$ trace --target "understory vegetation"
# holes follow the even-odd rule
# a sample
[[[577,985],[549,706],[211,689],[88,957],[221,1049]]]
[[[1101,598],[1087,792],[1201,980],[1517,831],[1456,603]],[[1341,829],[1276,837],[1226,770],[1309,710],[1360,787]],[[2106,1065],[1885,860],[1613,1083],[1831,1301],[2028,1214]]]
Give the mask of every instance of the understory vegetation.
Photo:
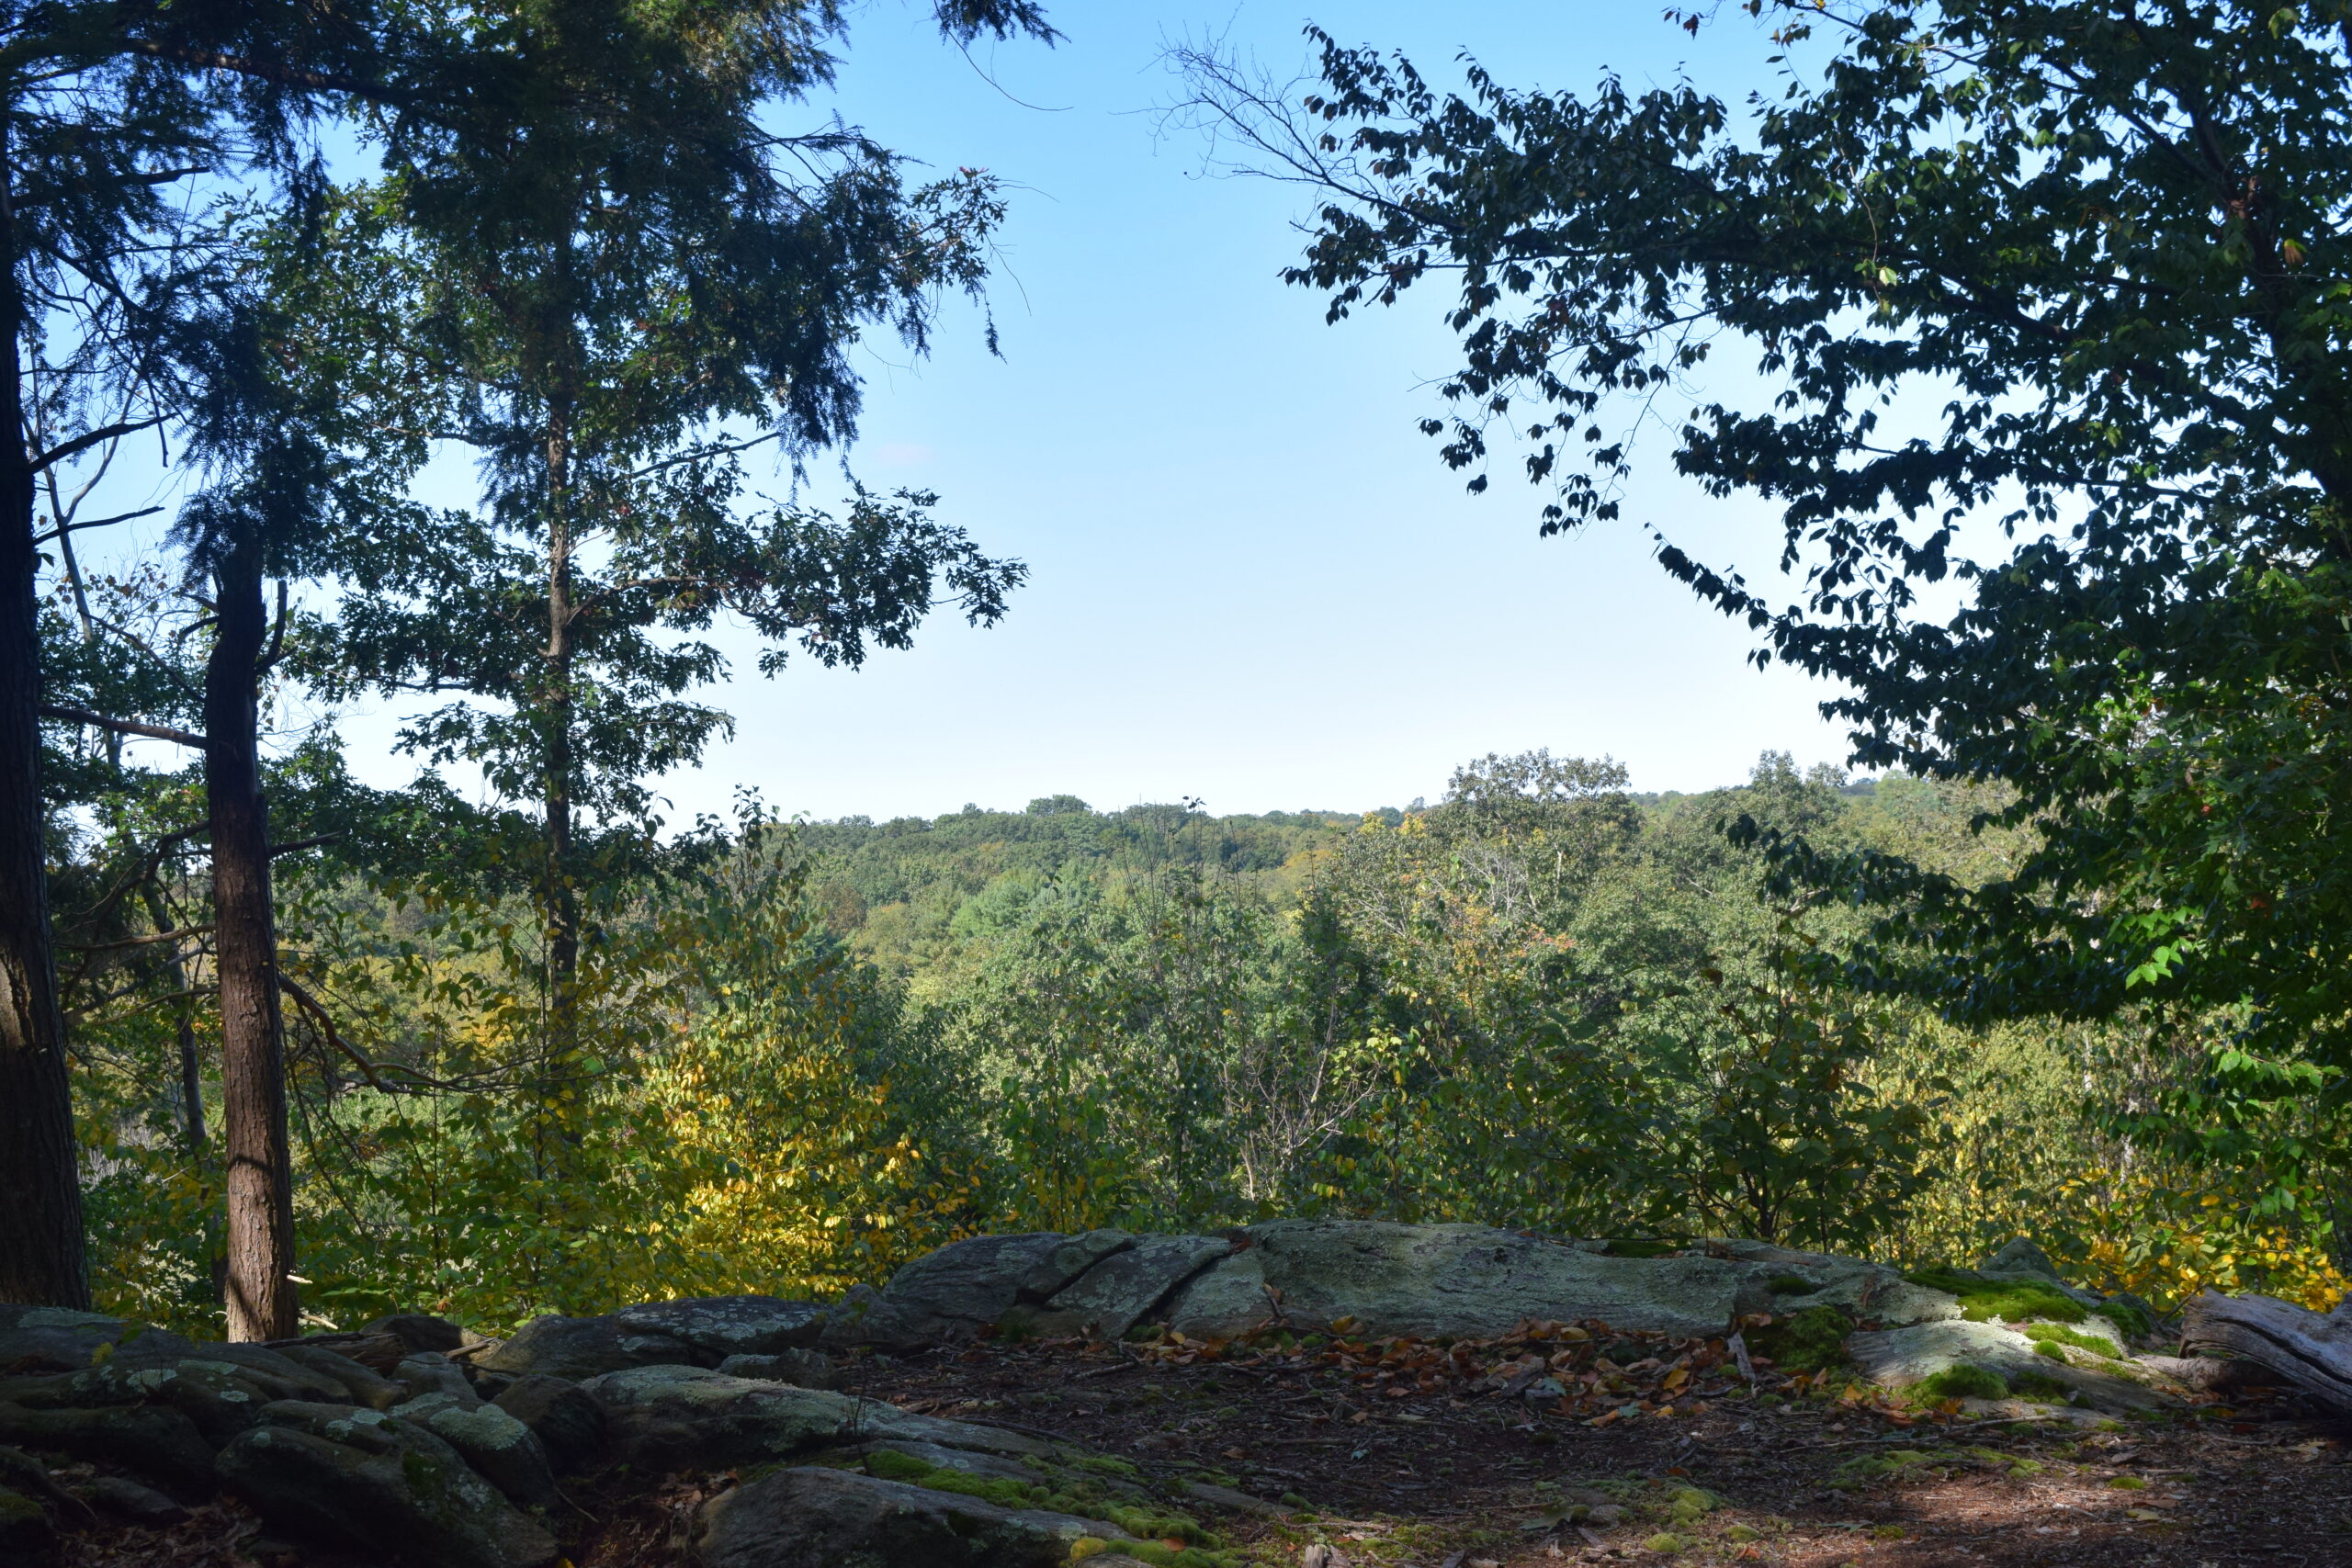
[[[1032,1228],[1206,1230],[1285,1214],[1478,1222],[1558,1235],[1668,1239],[1732,1234],[1934,1265],[2031,1233],[2086,1278],[2170,1303],[2204,1285],[2269,1290],[2323,1305],[2343,1291],[2324,1228],[2265,1216],[2261,1169],[2236,1189],[2137,1149],[2115,1124],[2173,1071],[2146,1020],[1960,1031],[1911,1001],[1874,999],[1821,978],[1860,917],[1826,900],[1772,895],[1759,853],[1736,842],[1741,820],[1987,878],[2018,852],[2003,830],[1972,831],[1982,792],[1903,777],[1855,782],[1768,753],[1746,785],[1695,795],[1637,795],[1615,765],[1538,754],[1469,763],[1437,805],[1371,813],[1217,817],[1172,805],[1100,814],[1069,795],[927,819],[780,824],[757,814],[682,842],[661,874],[616,882],[594,911],[579,1004],[586,1050],[559,1062],[547,1050],[544,942],[523,908],[441,884],[364,878],[323,857],[288,881],[285,942],[291,975],[317,1005],[288,1015],[298,1215],[310,1312],[337,1324],[417,1305],[491,1325],[676,1293],[836,1292],[964,1233]],[[91,1195],[98,1298],[111,1308],[197,1326],[214,1321],[220,1183],[208,1019],[130,948],[87,973],[76,1103],[100,1179]],[[2181,1020],[2182,1061],[2194,1061],[2197,1020]]]

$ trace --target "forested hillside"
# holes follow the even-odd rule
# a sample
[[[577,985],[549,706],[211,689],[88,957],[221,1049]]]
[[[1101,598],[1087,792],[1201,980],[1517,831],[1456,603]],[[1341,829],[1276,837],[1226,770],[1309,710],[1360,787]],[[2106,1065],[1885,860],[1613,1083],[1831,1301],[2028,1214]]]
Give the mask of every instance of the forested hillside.
[[[1840,968],[1869,917],[1835,900],[1770,884],[1758,834],[1800,831],[1816,847],[1897,853],[1973,884],[2008,874],[2021,836],[1979,820],[1996,796],[1902,776],[1856,783],[1769,754],[1744,785],[1698,795],[1635,795],[1615,765],[1537,753],[1467,763],[1435,806],[1219,818],[1183,805],[1096,812],[1072,797],[890,823],[742,820],[602,898],[581,1018],[594,1050],[551,1088],[536,1016],[514,988],[538,960],[512,900],[360,879],[322,858],[288,873],[286,942],[311,1007],[289,1018],[298,1215],[314,1311],[334,1320],[420,1301],[489,1325],[665,1290],[839,1289],[958,1234],[1013,1228],[1202,1230],[1293,1213],[1478,1220],[1557,1235],[1640,1237],[1735,1234],[1933,1263],[2030,1230],[2085,1273],[2169,1301],[2210,1280],[2322,1298],[2341,1286],[2318,1235],[2263,1217],[2256,1170],[2240,1193],[2132,1145],[2118,1096],[2161,1092],[2167,1067],[2132,1021],[1956,1029],[1919,1004],[1858,990]],[[216,1311],[218,1167],[204,1130],[219,1117],[205,1017],[170,1001],[174,976],[132,950],[82,973],[85,1126],[106,1172],[93,1190],[100,1297],[154,1318],[202,1324]]]

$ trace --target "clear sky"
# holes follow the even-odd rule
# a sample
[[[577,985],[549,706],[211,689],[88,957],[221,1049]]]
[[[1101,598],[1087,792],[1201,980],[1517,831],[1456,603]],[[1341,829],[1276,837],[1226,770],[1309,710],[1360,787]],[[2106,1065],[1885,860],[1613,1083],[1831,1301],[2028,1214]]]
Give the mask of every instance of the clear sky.
[[[869,400],[853,464],[869,485],[936,490],[943,514],[1032,570],[1005,623],[986,632],[935,619],[910,652],[877,654],[862,672],[828,671],[803,660],[763,681],[749,637],[723,635],[740,677],[716,695],[740,726],[700,771],[665,781],[677,814],[722,810],[741,784],[786,812],[890,818],[1072,792],[1101,808],[1193,795],[1216,812],[1377,807],[1439,795],[1453,765],[1493,750],[1615,755],[1643,789],[1694,789],[1741,780],[1763,748],[1792,750],[1801,763],[1842,758],[1843,743],[1815,712],[1824,691],[1793,672],[1748,666],[1749,634],[1706,612],[1650,559],[1645,522],[1706,558],[1769,576],[1778,531],[1753,503],[1711,502],[1673,478],[1662,441],[1642,449],[1626,521],[1573,539],[1539,538],[1536,496],[1503,464],[1491,494],[1471,498],[1415,427],[1453,357],[1435,287],[1397,310],[1326,327],[1320,299],[1276,276],[1299,248],[1304,191],[1210,171],[1203,144],[1152,112],[1180,91],[1161,59],[1170,42],[1216,35],[1285,73],[1306,59],[1299,28],[1310,16],[1344,39],[1397,47],[1441,71],[1465,49],[1513,85],[1585,87],[1611,66],[1637,85],[1689,73],[1729,97],[1769,84],[1768,48],[1736,11],[1694,39],[1660,20],[1657,6],[1526,0],[1332,0],[1309,12],[1294,0],[1048,0],[1065,41],[958,52],[941,42],[918,5],[881,0],[855,10],[837,109],[885,143],[939,167],[986,166],[1016,188],[992,301],[1003,356],[989,356],[976,312],[952,312],[928,362],[911,363],[886,339],[866,355]],[[410,769],[387,752],[394,715],[379,710],[345,718],[355,769],[375,783],[403,782]]]

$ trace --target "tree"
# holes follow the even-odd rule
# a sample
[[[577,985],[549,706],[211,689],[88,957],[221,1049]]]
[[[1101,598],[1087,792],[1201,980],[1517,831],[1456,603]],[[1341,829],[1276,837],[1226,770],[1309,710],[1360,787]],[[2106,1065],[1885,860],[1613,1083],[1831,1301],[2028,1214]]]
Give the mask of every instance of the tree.
[[[1653,524],[1661,563],[1782,658],[1849,688],[1823,707],[1850,726],[1856,762],[2014,790],[1993,820],[2039,840],[2011,876],[1968,886],[1888,856],[1774,845],[1790,877],[1874,897],[1885,917],[1848,980],[1930,996],[1957,1018],[2113,1015],[2130,1000],[2225,1021],[2211,1052],[2183,1067],[2171,1130],[2221,1158],[2246,1156],[2268,1103],[2301,1095],[2334,1103],[2352,1046],[2352,685],[2342,631],[2352,605],[2352,384],[2346,352],[2352,23],[2340,6],[1876,0],[1798,6],[1750,0],[1748,13],[1773,18],[1784,90],[1739,114],[1686,85],[1634,92],[1611,75],[1588,95],[1514,91],[1474,65],[1462,94],[1440,92],[1408,64],[1317,35],[1322,82],[1297,111],[1226,61],[1192,55],[1199,110],[1249,140],[1261,170],[1306,184],[1320,198],[1314,241],[1288,280],[1325,291],[1333,321],[1446,276],[1463,357],[1425,429],[1481,491],[1493,439],[1521,434],[1547,534],[1619,519],[1639,414],[1686,395],[1671,462],[1714,497],[1753,493],[1781,507],[1780,561],[1804,587],[1785,607],[1724,564],[1698,561]],[[1921,589],[1949,580],[1966,604],[1940,621],[1923,610]],[[1756,376],[1698,383],[1726,350],[1745,351]]]
[[[72,1305],[87,1304],[76,1160],[45,883],[40,722],[43,710],[37,582],[40,555],[35,508],[39,485],[62,464],[169,418],[169,330],[200,291],[202,265],[181,254],[182,208],[171,190],[206,174],[299,168],[296,133],[314,96],[369,92],[379,72],[375,19],[364,5],[330,17],[304,8],[64,5],[0,6],[8,62],[0,79],[0,320],[8,350],[0,367],[0,1185],[14,1195],[0,1221],[0,1298]],[[140,733],[136,721],[51,713],[50,716]]]
[[[532,891],[547,932],[548,1089],[560,1096],[574,1043],[585,887],[644,867],[658,827],[646,778],[695,760],[728,718],[684,697],[724,667],[707,643],[675,640],[732,613],[774,642],[795,637],[825,663],[861,663],[869,642],[902,648],[944,589],[978,624],[995,620],[1023,572],[927,516],[930,495],[856,496],[845,520],[787,505],[755,525],[739,516],[742,452],[771,442],[797,457],[853,436],[860,386],[846,352],[865,328],[887,323],[920,351],[939,290],[978,288],[1000,207],[992,183],[976,173],[910,191],[897,159],[852,130],[772,135],[758,118],[830,80],[831,6],[752,6],[733,31],[635,17],[552,37],[532,56],[530,94],[479,96],[468,119],[400,142],[387,193],[430,280],[416,306],[471,401],[451,434],[481,454],[486,507],[463,549],[415,554],[345,615],[345,668],[325,672],[327,687],[464,694],[410,729],[407,743],[436,761],[477,763],[505,802],[529,804],[540,839]],[[966,42],[978,30],[1052,36],[1033,6],[1001,0],[939,5],[942,28]]]

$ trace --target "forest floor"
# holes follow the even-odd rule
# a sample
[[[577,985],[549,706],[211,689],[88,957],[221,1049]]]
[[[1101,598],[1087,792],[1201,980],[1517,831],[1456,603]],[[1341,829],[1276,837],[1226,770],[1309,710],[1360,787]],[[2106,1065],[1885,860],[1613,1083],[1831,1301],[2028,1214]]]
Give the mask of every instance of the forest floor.
[[[862,1368],[847,1391],[915,1411],[1086,1443],[1163,1478],[1182,1476],[1288,1502],[1259,1514],[1198,1510],[1253,1560],[1316,1568],[1539,1568],[1564,1562],[1758,1562],[1793,1568],[2084,1568],[2352,1564],[2352,1430],[2312,1421],[2284,1403],[2150,1423],[2081,1425],[1944,1416],[1918,1420],[1871,1404],[1729,1397],[1598,1426],[1501,1398],[1411,1393],[1381,1398],[1341,1370],[1269,1371],[1204,1359],[1181,1366],[1117,1347],[983,1345]],[[578,1568],[662,1568],[684,1563],[692,1510],[731,1476],[673,1477],[650,1492],[591,1484],[566,1546]],[[259,1524],[234,1502],[218,1501],[169,1532],[120,1527],[70,1537],[64,1562],[80,1568],[308,1568],[346,1560],[256,1546]],[[1628,1511],[1612,1529],[1563,1518],[1563,1504],[1604,1495]],[[1668,1517],[1674,1499],[1703,1492],[1705,1513]]]

